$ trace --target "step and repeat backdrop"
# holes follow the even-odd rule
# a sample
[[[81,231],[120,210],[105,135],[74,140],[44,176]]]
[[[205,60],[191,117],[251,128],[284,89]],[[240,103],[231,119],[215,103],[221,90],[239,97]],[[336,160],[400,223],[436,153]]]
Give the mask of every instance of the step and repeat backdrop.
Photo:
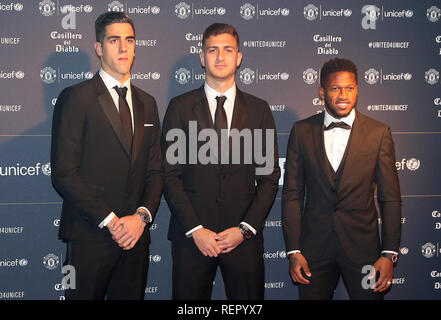
[[[385,299],[441,299],[441,80],[441,0],[403,0],[399,1],[357,0],[300,1],[296,0],[233,0],[226,1],[132,0],[108,1],[88,0],[0,0],[0,299],[36,299],[53,300],[64,299],[62,266],[65,255],[65,245],[57,238],[62,200],[51,185],[50,140],[52,114],[57,97],[63,88],[91,78],[99,68],[99,61],[94,52],[94,21],[100,13],[110,10],[125,11],[134,18],[136,29],[136,58],[131,76],[132,82],[157,98],[161,121],[170,98],[203,85],[204,75],[199,60],[203,30],[214,21],[233,24],[238,30],[244,59],[237,73],[237,84],[243,90],[267,100],[277,125],[281,168],[284,164],[288,137],[293,123],[323,110],[318,94],[320,66],[333,57],[347,57],[357,63],[359,74],[359,91],[358,110],[391,126],[396,149],[396,168],[399,174],[402,194],[402,237],[399,262],[395,270],[393,286]],[[298,289],[290,280],[281,226],[281,196],[282,176],[278,194],[265,224],[265,299],[298,299]],[[149,274],[145,299],[171,299],[171,255],[167,232],[170,211],[164,199],[151,230],[152,238]],[[223,284],[218,273],[213,294],[213,299],[224,299]],[[334,299],[348,299],[341,280]]]

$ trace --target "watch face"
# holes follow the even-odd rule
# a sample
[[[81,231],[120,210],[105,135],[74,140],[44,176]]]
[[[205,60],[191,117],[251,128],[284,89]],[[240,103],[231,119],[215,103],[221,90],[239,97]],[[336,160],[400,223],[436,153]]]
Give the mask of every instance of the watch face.
[[[398,256],[397,254],[392,254],[391,259],[392,262],[395,263],[397,262]]]

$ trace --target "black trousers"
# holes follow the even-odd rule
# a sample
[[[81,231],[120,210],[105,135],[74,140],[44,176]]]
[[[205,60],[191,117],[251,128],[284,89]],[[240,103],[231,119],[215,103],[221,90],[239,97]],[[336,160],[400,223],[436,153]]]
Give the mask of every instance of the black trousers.
[[[350,299],[357,300],[382,300],[385,294],[376,292],[366,287],[366,283],[375,284],[376,280],[366,281],[368,274],[363,267],[367,265],[373,265],[375,261],[359,264],[350,260],[345,253],[338,239],[338,235],[334,232],[328,244],[328,248],[326,249],[326,253],[322,259],[315,261],[307,261],[311,272],[311,278],[303,276],[311,282],[307,285],[299,284],[299,298],[302,300],[331,300],[341,275],[349,295]]]
[[[65,288],[65,298],[68,300],[102,300],[106,298],[110,300],[140,300],[144,299],[148,268],[149,264],[149,247],[147,243],[137,243],[131,250],[125,251],[118,246],[116,242],[112,241],[106,242],[80,241],[68,241],[66,259],[64,264],[74,266],[75,274],[74,280],[75,288]]]
[[[192,238],[172,242],[173,274],[173,279],[172,298],[175,300],[210,300],[214,281],[218,267],[220,268],[225,287],[226,297],[231,300],[260,300],[264,299],[264,275],[263,246],[263,237],[262,236],[246,240],[229,253],[221,254],[216,258],[203,256],[195,244]]]

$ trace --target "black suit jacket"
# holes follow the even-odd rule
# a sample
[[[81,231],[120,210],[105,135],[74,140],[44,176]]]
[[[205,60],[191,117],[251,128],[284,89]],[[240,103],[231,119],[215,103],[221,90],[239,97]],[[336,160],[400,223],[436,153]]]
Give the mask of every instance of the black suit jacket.
[[[307,259],[314,260],[319,259],[323,254],[332,232],[335,230],[346,253],[354,262],[371,263],[378,258],[381,250],[390,250],[398,252],[401,232],[401,201],[399,185],[395,162],[394,146],[389,127],[356,111],[356,115],[347,148],[347,154],[339,181],[334,181],[327,172],[327,158],[323,138],[324,112],[295,123],[292,129],[288,143],[282,200],[282,212],[283,228],[287,251],[300,250]],[[374,199],[375,188],[376,189],[382,222],[381,229],[381,244],[378,228],[378,216]]]
[[[277,191],[280,174],[278,163],[277,139],[273,117],[268,104],[264,101],[237,89],[231,127],[240,131],[246,128],[251,129],[274,129],[274,149],[265,151],[272,153],[274,164],[272,173],[268,175],[257,175],[255,170],[258,165],[253,159],[252,163],[228,164],[221,165],[215,164],[189,164],[189,121],[197,121],[197,133],[204,129],[210,128],[214,130],[214,126],[203,86],[197,89],[171,99],[163,123],[163,130],[162,143],[164,155],[164,194],[172,214],[170,222],[169,239],[176,240],[185,237],[185,233],[199,225],[217,232],[236,226],[242,221],[247,222],[259,232],[263,228],[265,219],[272,205]],[[166,158],[167,148],[175,142],[165,140],[169,129],[182,129],[186,134],[187,164],[169,164]],[[240,147],[242,158],[244,153],[244,144]],[[198,142],[198,148],[205,144],[205,142]]]
[[[139,206],[147,206],[153,217],[157,210],[162,192],[162,159],[160,147],[160,126],[155,98],[131,84],[134,115],[133,153],[128,150],[118,112],[111,96],[98,73],[92,79],[64,89],[58,97],[53,116],[51,159],[53,185],[64,199],[61,218],[59,236],[67,240],[111,240],[111,236],[107,228],[100,229],[98,225],[113,211],[119,217],[133,214]],[[149,234],[147,226],[139,241],[144,242],[149,241]]]

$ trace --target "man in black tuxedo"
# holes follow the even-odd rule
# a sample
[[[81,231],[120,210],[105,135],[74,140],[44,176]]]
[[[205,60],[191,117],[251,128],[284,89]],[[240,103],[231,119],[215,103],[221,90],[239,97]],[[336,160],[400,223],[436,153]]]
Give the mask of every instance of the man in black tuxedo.
[[[319,94],[325,105],[325,111],[294,124],[288,142],[282,201],[282,222],[292,280],[300,284],[299,295],[301,299],[331,299],[341,274],[351,299],[382,299],[385,291],[391,287],[393,276],[393,265],[396,261],[400,242],[401,228],[401,201],[399,184],[395,163],[395,153],[390,127],[362,114],[355,109],[358,91],[356,66],[349,60],[336,58],[325,63],[321,70]],[[381,218],[381,242],[378,227],[378,216],[374,198],[376,188]],[[375,273],[380,275],[374,280]]]
[[[200,54],[201,63],[205,70],[205,83],[202,87],[174,98],[170,102],[164,119],[162,140],[164,164],[164,195],[171,211],[169,238],[172,242],[173,274],[173,299],[210,299],[214,280],[218,265],[222,273],[227,297],[231,299],[264,299],[263,228],[264,222],[275,198],[280,172],[278,165],[277,140],[273,116],[267,102],[239,90],[235,83],[235,73],[241,62],[242,54],[239,49],[239,38],[235,28],[229,25],[216,23],[209,26],[203,34],[203,50]],[[230,145],[228,158],[228,147],[218,153],[218,138],[222,137],[231,142],[237,138],[237,133],[256,132],[253,130],[263,130],[261,139],[256,135],[235,145]],[[262,154],[266,155],[267,163],[262,163],[254,158],[247,163],[244,158],[260,151],[251,148],[263,140]],[[174,161],[171,150],[175,150],[176,144],[185,152],[184,161]],[[206,143],[212,143],[208,157],[215,160],[208,163],[203,160]],[[173,132],[182,132],[185,136],[183,144],[174,140]],[[192,130],[198,135],[200,141],[193,141]],[[211,137],[209,141],[201,137],[205,134]],[[192,163],[192,156],[199,158]],[[198,148],[192,151],[192,143]],[[258,171],[265,166],[269,170]],[[240,161],[232,161],[236,156]]]
[[[59,235],[67,244],[67,254],[65,263],[75,268],[75,288],[66,288],[66,299],[119,299],[143,299],[147,276],[149,257],[149,226],[158,207],[162,191],[162,160],[160,144],[160,126],[155,99],[130,83],[130,72],[135,54],[135,31],[133,22],[128,15],[118,12],[108,12],[99,16],[95,22],[96,36],[95,51],[101,62],[101,68],[93,78],[63,90],[58,97],[53,117],[51,159],[53,184],[64,200],[62,210]]]

